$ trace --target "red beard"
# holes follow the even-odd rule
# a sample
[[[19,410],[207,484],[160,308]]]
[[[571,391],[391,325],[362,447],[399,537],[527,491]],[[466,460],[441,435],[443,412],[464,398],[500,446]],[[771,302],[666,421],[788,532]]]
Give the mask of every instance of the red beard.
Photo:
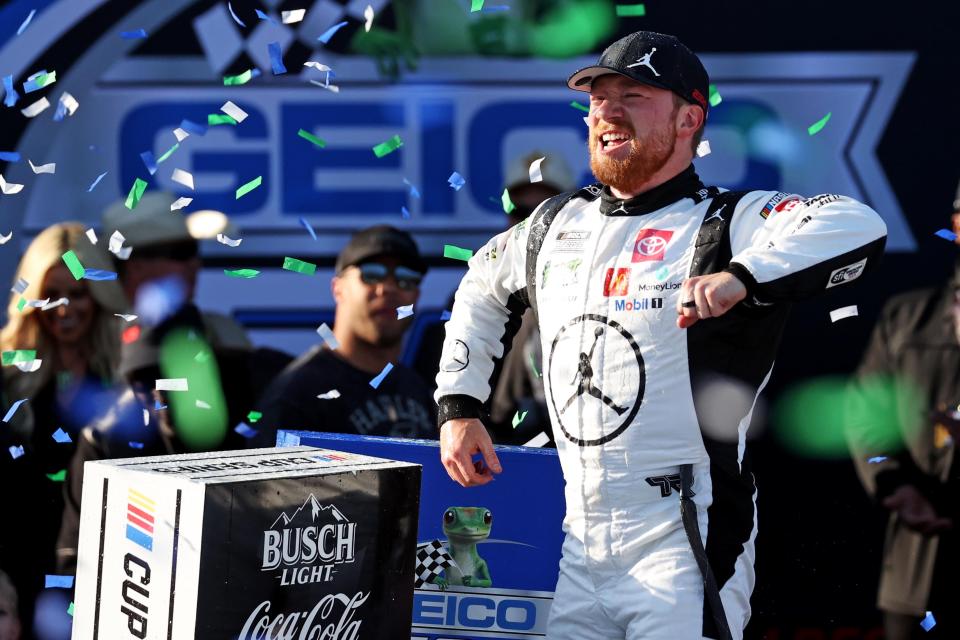
[[[664,167],[672,155],[676,140],[676,131],[668,125],[661,130],[649,133],[644,140],[633,137],[629,143],[630,147],[628,156],[623,160],[601,155],[597,150],[599,138],[609,127],[597,135],[591,134],[589,138],[590,164],[593,174],[600,182],[625,193],[637,193],[659,171]],[[618,129],[623,130],[628,128],[619,125]]]

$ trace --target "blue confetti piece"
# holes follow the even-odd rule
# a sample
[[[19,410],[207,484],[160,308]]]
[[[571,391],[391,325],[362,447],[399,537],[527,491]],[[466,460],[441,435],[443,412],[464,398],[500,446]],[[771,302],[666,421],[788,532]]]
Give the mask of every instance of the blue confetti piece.
[[[274,19],[259,9],[256,9],[256,14],[260,20],[267,21],[275,25],[279,26],[275,19]]]
[[[69,575],[51,575],[47,574],[45,577],[45,588],[64,588],[68,589],[73,587],[74,577]]]
[[[31,22],[36,13],[37,9],[33,9],[28,15],[27,17],[19,27],[16,33],[17,36],[21,35],[26,29]]]
[[[882,462],[888,458],[885,456],[876,456],[868,459],[867,462],[870,464],[874,464]]]
[[[180,124],[180,128],[193,135],[201,136],[205,136],[208,129],[207,125],[202,125],[186,119],[183,119]]]
[[[83,279],[94,281],[104,281],[117,280],[118,274],[114,272],[98,269],[86,268],[83,275]]]
[[[147,32],[143,28],[133,31],[125,31],[120,34],[121,38],[129,40],[142,39],[146,39],[148,36]]]
[[[23,403],[27,402],[27,399],[21,399],[14,402],[10,407],[2,420],[3,422],[7,422],[11,419],[18,409]]]
[[[409,188],[409,193],[412,197],[420,199],[421,195],[417,188],[410,182],[404,177],[403,181]]]
[[[8,450],[12,458],[16,459],[24,455],[24,450],[22,446],[9,446]]]
[[[941,229],[935,233],[935,235],[942,238],[952,242],[956,242],[957,235],[951,231],[946,229]]]
[[[129,447],[135,449],[141,450],[144,448],[144,444],[142,442],[130,441],[128,444]]]
[[[4,105],[8,107],[13,107],[19,99],[19,95],[13,87],[13,79],[12,75],[3,76],[3,84],[5,91]]]
[[[931,611],[926,611],[926,614],[924,618],[920,623],[921,627],[928,633],[936,624],[936,620]]]
[[[450,319],[451,317],[451,311],[448,310],[444,310],[441,315],[440,318],[441,321],[446,321]]]
[[[268,44],[268,50],[271,62],[272,71],[273,75],[281,75],[287,73],[287,70],[283,63],[282,57],[282,53],[279,42],[272,42]]]
[[[157,163],[154,154],[150,150],[140,153],[140,156],[150,175],[154,175],[157,170]]]
[[[157,411],[162,410],[167,408],[167,404],[162,404],[159,400],[155,400],[155,404],[154,409]]]
[[[109,172],[104,172],[97,177],[90,186],[87,191],[88,193],[92,191],[101,181],[107,174]]]
[[[390,372],[393,368],[393,363],[387,363],[383,370],[373,379],[369,383],[372,388],[377,389],[382,382]]]
[[[507,11],[511,8],[506,5],[495,5],[491,6],[484,6],[481,12],[486,13],[490,13]]]
[[[59,100],[53,117],[53,121],[58,122],[62,121],[66,117],[67,113],[67,105],[65,101]]]
[[[259,433],[254,429],[242,422],[235,427],[234,431],[244,437],[248,439],[253,437]]]
[[[303,217],[299,217],[299,222],[308,232],[314,241],[318,240],[317,239],[316,233],[308,221],[306,221]]]
[[[335,24],[331,27],[320,36],[318,40],[324,44],[328,44],[330,40],[336,32],[344,26],[348,24],[346,21]]]
[[[405,219],[410,219],[410,213],[408,209],[404,206],[402,206],[401,209],[402,218]]]
[[[246,28],[246,24],[242,21],[240,19],[236,14],[233,9],[230,2],[228,0],[227,4],[228,10],[231,16],[236,23],[241,27]]]
[[[52,434],[52,438],[58,443],[68,443],[72,442],[70,435],[61,428],[58,428],[57,431]]]
[[[4,161],[14,163],[21,161],[21,155],[17,152],[0,151],[0,161]]]
[[[465,179],[455,170],[448,179],[448,182],[454,190],[459,191],[465,184]]]

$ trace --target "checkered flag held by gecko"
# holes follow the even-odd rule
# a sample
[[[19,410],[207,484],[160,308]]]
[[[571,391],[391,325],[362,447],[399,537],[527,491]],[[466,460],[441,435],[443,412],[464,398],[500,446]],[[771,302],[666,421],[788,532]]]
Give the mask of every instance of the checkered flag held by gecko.
[[[431,583],[440,576],[442,571],[449,566],[457,566],[440,540],[431,540],[433,541],[417,544],[417,562],[415,572],[415,588],[421,588],[426,584]]]

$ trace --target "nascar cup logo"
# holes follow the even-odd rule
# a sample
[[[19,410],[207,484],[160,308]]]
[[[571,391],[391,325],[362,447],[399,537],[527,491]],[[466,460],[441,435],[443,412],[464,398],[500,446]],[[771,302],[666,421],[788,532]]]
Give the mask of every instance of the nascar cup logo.
[[[300,508],[291,515],[282,512],[267,531],[263,531],[262,571],[271,571],[283,567],[280,576],[281,586],[331,582],[336,564],[353,562],[355,557],[356,525],[333,505],[322,506],[312,493]]]

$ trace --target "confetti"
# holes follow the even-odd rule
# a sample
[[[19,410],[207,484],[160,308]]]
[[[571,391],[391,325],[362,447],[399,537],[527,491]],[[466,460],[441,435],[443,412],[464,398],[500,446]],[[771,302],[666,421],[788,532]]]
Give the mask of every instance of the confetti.
[[[287,73],[287,69],[283,63],[282,56],[282,51],[279,42],[272,42],[268,44],[268,51],[271,61],[271,66],[273,75],[281,75]]]
[[[314,275],[316,271],[316,266],[315,264],[287,256],[285,256],[282,269],[292,271],[307,275]]]
[[[294,9],[296,10],[282,11],[281,14],[282,24],[294,24],[302,21],[305,15],[305,9]]]
[[[48,304],[50,300],[49,298],[41,300],[31,300],[27,301],[26,306],[33,308],[41,308]]]
[[[447,310],[445,310],[441,313],[440,320],[443,321],[448,321],[451,317],[451,311]]]
[[[411,305],[400,306],[396,308],[397,312],[397,319],[401,319],[409,317],[414,315],[413,304],[409,304]]]
[[[256,277],[260,274],[260,271],[252,269],[244,269],[230,270],[224,269],[224,274],[230,277],[249,279]]]
[[[255,423],[262,418],[262,412],[252,410],[248,413],[247,420],[252,423]]]
[[[240,245],[243,239],[232,239],[222,233],[218,233],[216,237],[217,241],[222,244],[232,247],[236,247]]]
[[[402,206],[401,209],[401,214],[403,219],[410,219],[411,215],[408,209],[404,206]]]
[[[876,456],[868,459],[867,462],[870,464],[874,464],[882,462],[888,458],[885,456]]]
[[[11,405],[9,409],[7,409],[7,414],[3,418],[3,422],[10,422],[10,420],[20,407],[20,405],[27,401],[27,397],[21,400],[18,400]],[[21,448],[21,454],[23,451]]]
[[[17,36],[21,35],[26,29],[32,20],[36,13],[37,9],[32,9],[26,18],[21,24],[17,30],[16,33]]]
[[[857,316],[858,312],[856,305],[849,306],[830,311],[831,322],[836,322],[841,319]]]
[[[150,418],[150,414],[148,410],[147,409],[143,409],[143,420],[144,426],[148,426],[149,424]]]
[[[132,251],[132,247],[127,247],[125,248],[122,246],[125,241],[124,235],[117,229],[110,237],[108,243],[108,250],[122,260],[128,260]]]
[[[505,188],[501,196],[501,202],[504,212],[508,214],[512,212],[516,207],[511,201],[508,189]]]
[[[718,105],[722,102],[722,98],[717,89],[716,84],[710,84],[708,90],[709,96],[708,100],[711,107],[714,107]]]
[[[16,459],[24,455],[24,448],[21,446],[9,446],[8,450],[12,458]]]
[[[645,4],[631,4],[629,5],[616,5],[616,15],[619,17],[640,17],[645,16]]]
[[[372,388],[377,389],[383,381],[393,368],[393,364],[388,362],[380,373],[373,379],[369,383]]]
[[[242,123],[248,116],[246,112],[231,101],[227,101],[221,108],[222,112],[228,115],[238,123]]]
[[[230,116],[225,114],[208,114],[207,121],[208,126],[229,125],[236,125],[238,124],[236,120]]]
[[[696,151],[696,157],[705,157],[711,153],[711,148],[709,140],[702,140],[698,145]]]
[[[25,373],[31,373],[37,371],[40,367],[42,363],[42,359],[37,359],[30,362],[22,363],[16,363],[16,368]]]
[[[491,13],[498,12],[507,11],[511,8],[507,5],[495,5],[489,6],[484,7],[482,11],[485,13]]]
[[[179,210],[187,206],[191,203],[193,199],[188,197],[181,197],[174,201],[171,205],[170,209],[173,211]]]
[[[465,179],[455,170],[448,179],[448,182],[455,191],[459,191],[465,184]]]
[[[4,245],[11,240],[13,236],[13,232],[12,231],[5,235],[0,235],[0,245]]]
[[[238,75],[232,76],[224,76],[223,81],[224,86],[237,86],[246,84],[252,79],[253,75],[252,70],[248,70]]]
[[[85,274],[85,270],[76,254],[72,250],[68,250],[62,255],[62,259],[76,280],[81,280]]]
[[[19,277],[11,290],[12,292],[22,294],[29,286],[29,282],[24,279],[25,278]]]
[[[147,187],[147,182],[139,178],[136,178],[134,183],[131,188],[126,199],[125,204],[126,208],[133,210],[137,207]]]
[[[118,279],[118,273],[105,270],[85,268],[83,279],[94,281],[110,281]],[[128,247],[126,251],[131,250]]]
[[[537,448],[545,446],[549,442],[549,438],[545,432],[540,432],[539,434],[529,441],[521,446],[532,447],[537,447]]]
[[[468,249],[457,247],[453,245],[444,245],[444,250],[443,257],[448,258],[455,259],[464,261],[468,261],[473,255],[473,251]]]
[[[189,133],[182,129],[178,127],[173,132],[173,133],[177,139],[178,143],[189,137]]]
[[[138,318],[138,316],[134,314],[123,314],[115,313],[114,316],[122,319],[127,322],[130,322]]]
[[[73,115],[79,107],[79,104],[75,98],[68,92],[61,93],[53,119],[53,120],[58,122],[63,120],[64,117]]]
[[[3,177],[0,173],[0,191],[5,195],[12,195],[18,193],[23,189],[24,185],[22,184],[8,183]]]
[[[255,12],[259,19],[265,21],[270,22],[271,24],[279,26],[275,19],[270,16],[261,10],[256,8]]]
[[[141,160],[142,160],[150,175],[154,175],[157,170],[157,162],[152,152],[148,150],[140,153]]]
[[[299,217],[299,224],[305,228],[315,242],[317,240],[317,236],[314,230],[308,221],[303,218],[304,217]]]
[[[155,390],[172,391],[188,391],[188,380],[185,378],[172,378],[170,379],[156,379],[155,384]]]
[[[529,360],[531,369],[536,377],[542,377],[541,371],[538,371],[537,362],[536,364],[535,358],[532,352],[529,355]]]
[[[12,75],[3,76],[3,82],[5,93],[4,105],[8,107],[13,107],[19,99],[19,95],[14,88]]]
[[[317,39],[324,44],[328,44],[330,40],[336,32],[344,26],[348,24],[345,20],[332,26]]]
[[[54,482],[64,482],[66,475],[66,469],[61,469],[60,471],[50,474],[46,474],[46,477],[50,480]]]
[[[936,620],[931,611],[926,611],[926,614],[924,618],[920,623],[920,626],[928,633],[936,624]]]
[[[146,30],[142,28],[134,31],[125,31],[120,33],[121,38],[131,40],[142,39],[146,39],[148,36]]]
[[[335,399],[341,397],[341,395],[339,391],[335,389],[329,391],[322,394],[318,394],[317,398],[322,400]]]
[[[72,442],[70,435],[61,428],[59,428],[52,435],[53,440],[59,443],[68,443]]]
[[[74,581],[74,577],[67,575],[49,575],[45,575],[45,588],[72,588]]]
[[[364,25],[365,32],[369,32],[372,26],[373,21],[375,16],[374,10],[372,6],[368,4],[364,11],[365,24]]]
[[[56,72],[51,72],[41,71],[30,77],[27,81],[23,83],[23,88],[25,93],[30,93],[46,87],[55,83],[56,81]]]
[[[373,147],[373,151],[377,158],[381,158],[391,153],[402,146],[404,145],[399,135],[395,135],[388,140]]]
[[[532,162],[529,167],[529,179],[531,183],[542,182],[543,178],[542,176],[541,165],[545,158],[546,157],[541,157]]]
[[[107,174],[109,172],[104,172],[97,177],[89,187],[87,190],[88,193],[92,192],[92,191],[101,181]]]
[[[241,27],[246,28],[246,24],[240,20],[240,19],[236,14],[232,7],[230,2],[228,0],[227,5],[228,10],[231,16],[236,23]]]
[[[2,365],[5,366],[11,365],[20,362],[28,362],[34,360],[36,357],[36,350],[9,350],[2,352]]]
[[[941,229],[934,234],[935,235],[951,242],[955,242],[958,236],[953,232],[949,230],[945,229]]]
[[[318,334],[321,338],[331,350],[335,350],[339,348],[340,345],[333,332],[326,323],[322,323],[316,330]]]
[[[483,8],[484,0],[471,0],[471,12],[478,12]]]
[[[333,70],[330,67],[317,61],[306,61],[303,66],[316,69],[322,72],[329,72]]]
[[[404,178],[403,181],[409,188],[409,193],[412,197],[420,199],[421,195],[419,191],[411,182]]]
[[[179,143],[175,143],[172,147],[162,154],[156,161],[157,164],[163,163],[165,161],[177,150],[179,149]]]
[[[11,152],[5,151],[0,153],[0,161],[4,161],[14,163],[21,161],[21,155],[16,152]]]
[[[23,298],[21,298],[18,303],[17,307],[18,311],[22,311],[26,305],[27,301]]]
[[[185,186],[192,190],[195,190],[194,179],[191,173],[178,168],[173,171],[171,178],[173,181]]]
[[[244,437],[249,439],[257,435],[258,433],[257,431],[246,424],[241,422],[234,429],[235,432]]]
[[[75,603],[71,601],[66,612],[72,617],[74,616],[75,608]]]
[[[211,409],[210,405],[204,401],[196,398],[195,405],[197,408],[206,409]]]
[[[831,112],[828,112],[822,119],[809,126],[807,130],[809,135],[812,136],[814,135],[824,128],[831,116]]]
[[[305,130],[301,128],[298,132],[298,136],[303,138],[309,141],[315,145],[320,148],[324,148],[326,145],[325,141],[317,137]]]
[[[62,297],[57,300],[44,305],[41,308],[42,311],[50,310],[59,306],[65,305],[69,305],[69,299],[65,297]]]
[[[339,93],[340,89],[338,86],[327,83],[322,83],[315,80],[310,80],[310,83],[335,93]]]
[[[520,412],[516,412],[512,420],[512,424],[513,428],[517,428],[524,419],[528,413],[528,411],[525,411],[521,414]]]
[[[238,199],[262,185],[262,176],[257,176],[256,178],[243,185],[236,190],[235,199]]]

